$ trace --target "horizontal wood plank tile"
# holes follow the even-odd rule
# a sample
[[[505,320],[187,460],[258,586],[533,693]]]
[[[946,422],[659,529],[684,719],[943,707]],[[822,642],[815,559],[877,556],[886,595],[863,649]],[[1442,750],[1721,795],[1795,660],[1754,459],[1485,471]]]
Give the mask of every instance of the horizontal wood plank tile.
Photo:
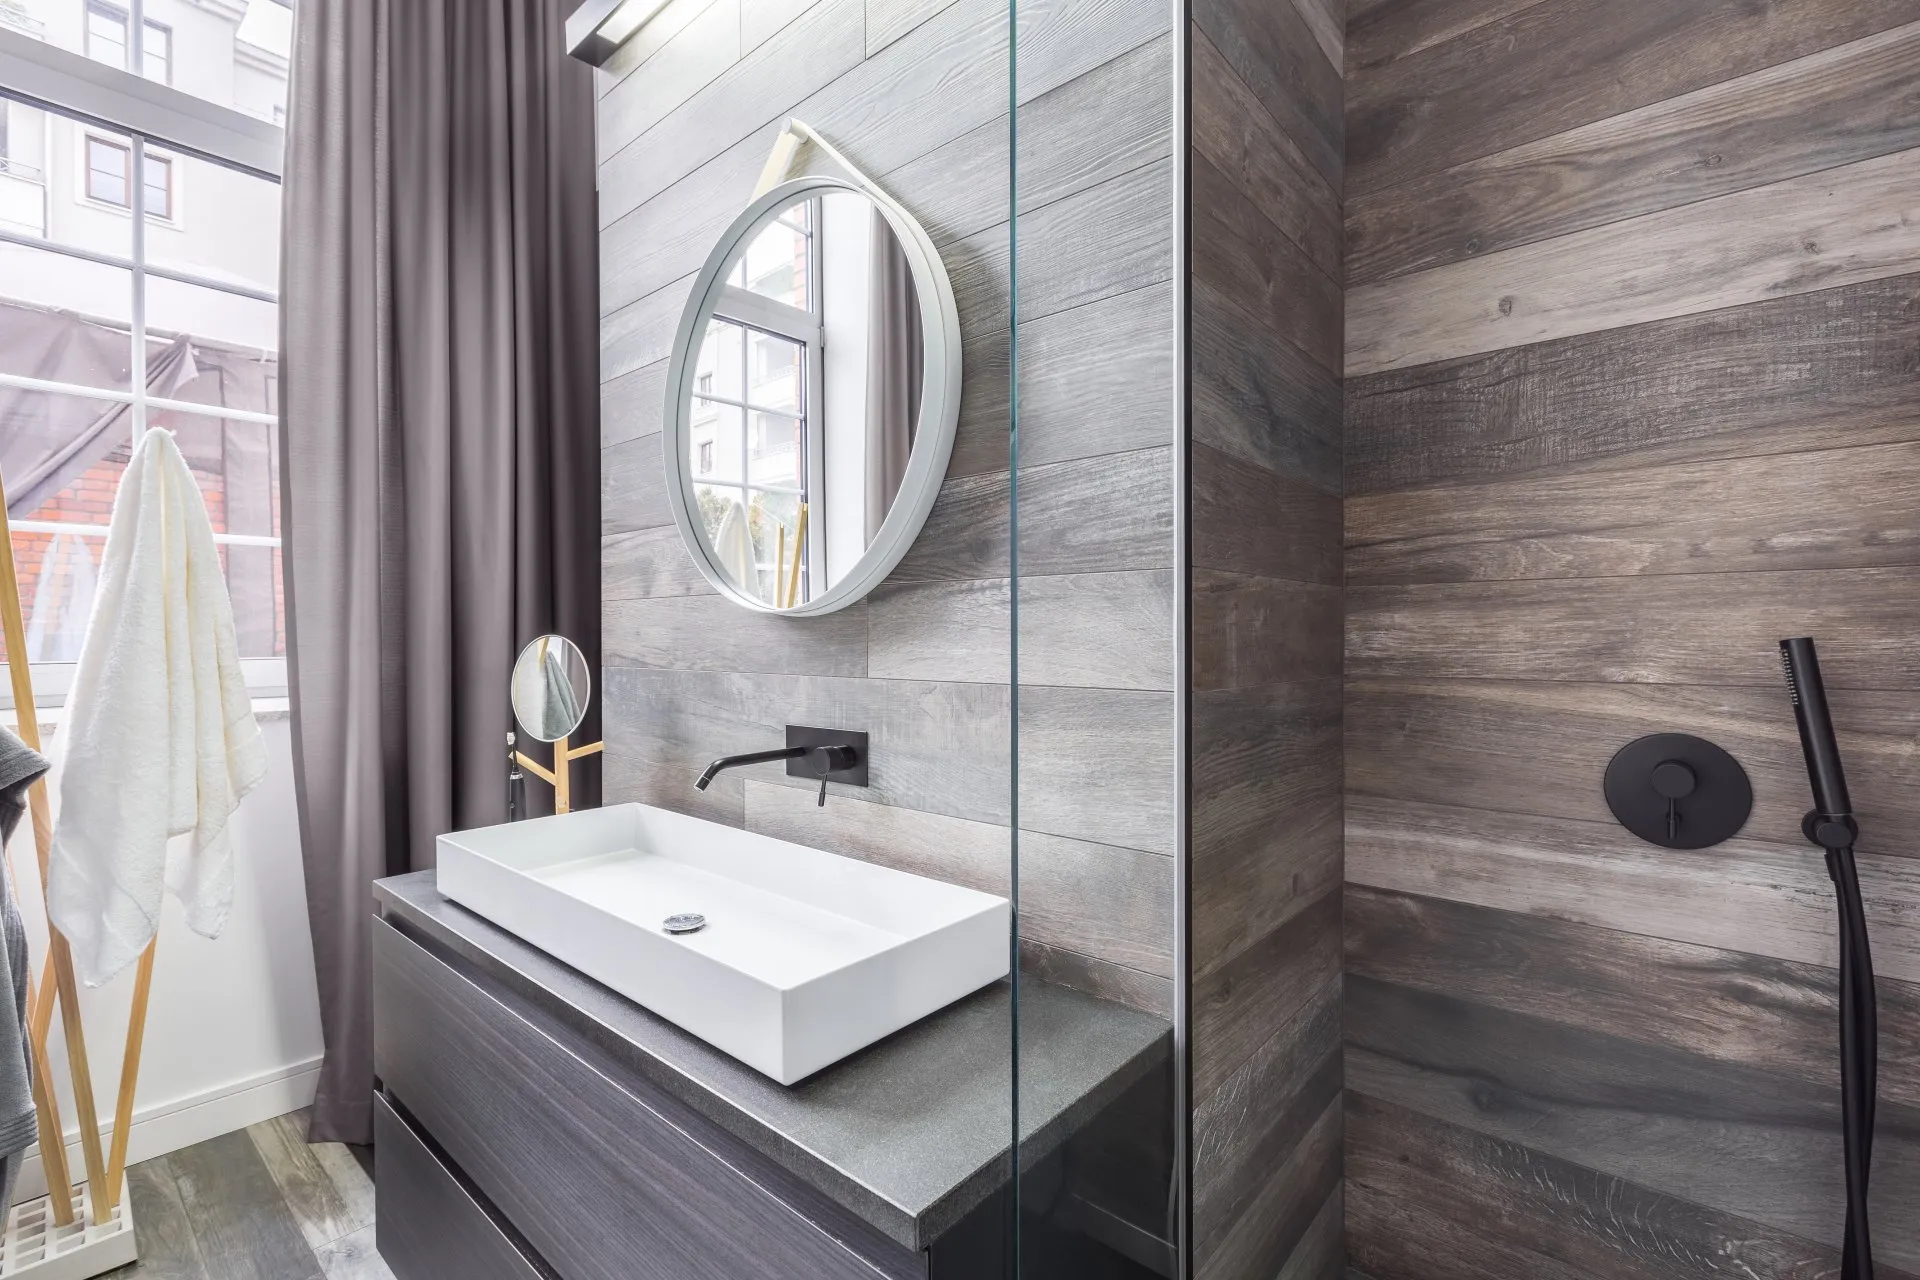
[[[1192,40],[1192,127],[1194,148],[1241,190],[1320,269],[1338,280],[1342,270],[1342,211],[1338,192],[1264,107],[1202,29],[1195,31]],[[1322,0],[1299,0],[1315,6]]]
[[[1907,627],[1920,603],[1920,572],[1905,567],[1469,583],[1357,588],[1348,592],[1348,671],[1354,675],[1779,687],[1779,638],[1806,635],[1845,636],[1823,650],[1823,672],[1835,689],[1920,690],[1920,653],[1908,641]]]
[[[826,0],[751,53],[738,59],[642,132],[603,139],[599,189],[601,225],[606,226],[698,168],[718,152],[792,111],[802,100],[856,66],[864,57],[864,0]]]
[[[601,559],[601,595],[603,606],[610,602],[671,596],[702,595],[716,591],[697,568],[677,526],[670,524],[604,536]]]
[[[1021,971],[1046,982],[1068,987],[1099,998],[1126,1005],[1171,1021],[1174,1015],[1174,984],[1172,980],[1023,938],[1020,944]]]
[[[1192,570],[1190,680],[1192,689],[1211,691],[1311,681],[1338,680],[1342,671],[1342,594],[1339,587],[1203,569]]]
[[[1281,1274],[1312,1224],[1319,1204],[1340,1181],[1342,1125],[1341,1104],[1336,1098],[1269,1177],[1245,1209],[1194,1264],[1197,1280],[1228,1280],[1233,1276]]]
[[[1019,328],[1019,458],[1022,467],[1172,445],[1171,413],[1174,390],[1174,315],[1172,283],[1161,282],[1025,322]],[[1008,466],[1007,418],[1003,411],[997,423],[999,470]]]
[[[1635,1041],[1667,1046],[1719,1061],[1747,1064],[1820,1085],[1836,1080],[1835,1026],[1838,974],[1830,968],[1602,929],[1539,915],[1514,913],[1445,900],[1350,886],[1345,896],[1346,971],[1402,987],[1436,993]],[[1879,981],[1881,1016],[1881,1096],[1906,1104],[1920,1104],[1920,986],[1883,976]]]
[[[1544,0],[1348,0],[1344,48],[1345,60],[1350,74],[1374,71],[1538,4]]]
[[[1174,774],[1170,728],[1174,709],[1171,692],[1035,687],[1022,689],[1018,725],[1020,760],[1019,776],[1021,824],[1025,829],[1098,843],[1171,855],[1174,851],[1173,804]]]
[[[1550,0],[1510,11],[1508,15],[1374,70],[1357,71],[1347,80],[1347,191],[1357,195],[1657,102],[1920,19],[1920,5],[1911,0],[1780,0],[1767,4],[1675,4],[1670,0]]]
[[[602,669],[606,705],[623,709],[607,718],[608,753],[627,756],[655,770],[664,790],[693,796],[692,782],[707,762],[725,755],[764,749],[782,742],[785,724],[803,724],[868,731],[871,735],[871,786],[866,789],[830,786],[830,796],[839,795],[1006,825],[1010,811],[1008,690],[1001,686],[723,672],[654,670],[615,666]],[[783,765],[773,763],[723,775],[811,789],[815,784],[785,777]]]
[[[1342,492],[1342,387],[1332,372],[1283,336],[1262,329],[1260,317],[1198,275],[1192,282],[1192,332],[1189,350],[1193,402],[1192,433],[1195,441],[1247,462],[1295,478],[1336,497]]]
[[[1717,742],[1740,762],[1754,790],[1754,809],[1741,837],[1806,850],[1800,821],[1810,801],[1803,756],[1784,686],[1726,687],[1474,680],[1432,681],[1353,679],[1346,688],[1347,787],[1355,794],[1608,824],[1613,821],[1599,786],[1607,763],[1621,746],[1651,732],[1690,732]],[[1830,699],[1862,832],[1862,847],[1880,855],[1920,858],[1920,695],[1835,688]]]
[[[1909,24],[1423,177],[1355,198],[1346,204],[1348,284],[1369,283],[1705,199],[1902,150],[1920,144],[1920,106],[1905,92],[1920,45],[1920,25]]]
[[[1661,1047],[1647,1046],[1355,976],[1346,982],[1348,1089],[1653,1190],[1835,1248],[1844,1216],[1838,1091]],[[1912,1203],[1920,1194],[1920,1114],[1898,1104],[1882,1102],[1874,1187],[1881,1205]],[[1920,1219],[1885,1212],[1875,1218],[1875,1254],[1894,1267],[1910,1270],[1920,1255]],[[1656,1237],[1674,1248],[1681,1233],[1671,1228]]]
[[[1920,219],[1914,216],[1913,192],[1920,183],[1920,148],[1653,213],[1352,289],[1347,296],[1346,372],[1359,375],[1865,282],[1909,272],[1920,258]]]
[[[1526,913],[1675,941],[1835,968],[1838,956],[1832,887],[1819,852],[1738,838],[1682,858],[1639,840],[1620,827],[1355,796],[1347,797],[1347,878],[1352,884]],[[1862,886],[1878,972],[1905,982],[1920,982],[1920,865],[1913,860],[1862,853]]]
[[[1191,558],[1195,567],[1337,586],[1342,582],[1341,499],[1296,476],[1248,461],[1196,441],[1190,445]]]
[[[1242,341],[1278,334],[1334,374],[1340,372],[1342,292],[1335,280],[1324,272],[1247,196],[1203,155],[1196,154],[1191,161],[1193,274],[1234,303],[1259,324]]]
[[[1301,907],[1269,935],[1209,970],[1195,972],[1192,988],[1193,1049],[1192,1095],[1196,1100],[1208,1097],[1342,973],[1341,895],[1337,887]],[[1334,1045],[1324,1044],[1321,1051],[1331,1054]]]
[[[1835,1273],[1839,1254],[1828,1246],[1715,1210],[1373,1098],[1351,1094],[1346,1116],[1350,1179],[1368,1195],[1399,1201],[1451,1226],[1398,1245],[1424,1245],[1428,1260],[1421,1276],[1511,1278],[1576,1275],[1596,1280],[1687,1280],[1736,1268],[1739,1274],[1770,1279]],[[1488,1234],[1468,1227],[1492,1218],[1500,1222],[1498,1249],[1522,1267],[1487,1268],[1485,1247],[1467,1236]],[[1373,1239],[1375,1223],[1363,1217],[1365,1239],[1357,1252],[1393,1251],[1396,1244]],[[1395,1266],[1376,1273],[1396,1277],[1405,1273]]]
[[[1208,1172],[1196,1185],[1195,1218],[1196,1249],[1204,1253],[1217,1244],[1321,1118],[1341,1092],[1340,1050],[1342,1027],[1338,978],[1307,994],[1292,1016],[1273,1026],[1273,1033],[1244,1063],[1194,1102],[1192,1125],[1195,1167]],[[1318,1209],[1320,1205],[1309,1204],[1292,1208]]]
[[[1273,119],[1336,191],[1342,182],[1345,117],[1341,71],[1319,48],[1309,23],[1291,3],[1262,4],[1251,0],[1210,0],[1193,8],[1193,20]],[[1202,202],[1196,192],[1196,212]]]
[[[648,74],[627,76],[598,100],[596,120],[598,159],[600,163],[641,135],[734,64],[741,55],[742,0],[715,0],[662,46]]]
[[[1657,466],[1600,473],[1531,472],[1505,481],[1356,497],[1347,503],[1346,581],[1356,585],[1912,566],[1920,563],[1920,441]]]
[[[1341,697],[1337,680],[1196,694],[1191,706],[1191,877],[1192,961],[1196,973],[1212,969],[1260,942],[1308,905],[1339,885],[1342,875]]]
[[[867,606],[863,600],[836,612],[813,617],[795,617],[746,609],[711,588],[703,593],[603,601],[602,646],[605,663],[622,667],[834,676],[867,675]]]
[[[1906,275],[1868,284],[1794,296],[1725,311],[1593,334],[1347,381],[1347,491],[1358,494],[1549,468],[1601,470],[1707,458],[1738,457],[1916,439],[1911,352],[1920,340],[1920,276]]]

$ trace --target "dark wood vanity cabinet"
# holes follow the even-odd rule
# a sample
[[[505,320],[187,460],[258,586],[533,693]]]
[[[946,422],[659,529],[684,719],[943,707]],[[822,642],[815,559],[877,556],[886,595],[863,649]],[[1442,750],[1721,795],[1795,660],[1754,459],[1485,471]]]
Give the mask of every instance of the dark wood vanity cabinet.
[[[589,1037],[392,923],[380,920],[374,937],[376,1068],[383,1092],[376,1157],[379,1249],[399,1280],[512,1280],[549,1275],[568,1280],[900,1280],[928,1275],[928,1256],[882,1236],[644,1078],[612,1061]]]
[[[398,1280],[972,1280],[1009,1274],[1012,989],[1005,983],[986,988],[797,1084],[783,1087],[443,897],[430,871],[377,882],[374,939],[377,1247]],[[1090,1280],[1172,1274],[1169,1268],[1128,1269],[1138,1231],[1100,1243],[1084,1225],[1113,1215],[1078,1212],[1094,1182],[1061,1178],[1075,1149],[1112,1164],[1094,1138],[1137,1097],[1167,1095],[1163,1128],[1170,1127],[1170,1033],[1165,1021],[1061,987],[1024,978],[1019,992],[1022,1042],[1023,1240],[1052,1240],[1064,1261],[1050,1273]],[[1145,1219],[1166,1199],[1152,1191]]]

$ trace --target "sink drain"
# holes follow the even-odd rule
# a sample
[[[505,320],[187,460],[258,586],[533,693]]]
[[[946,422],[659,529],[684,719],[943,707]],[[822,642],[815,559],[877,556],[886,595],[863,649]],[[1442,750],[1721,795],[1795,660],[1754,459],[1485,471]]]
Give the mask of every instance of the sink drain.
[[[678,913],[668,916],[663,922],[663,930],[669,934],[689,934],[699,931],[707,925],[706,917],[698,913]]]

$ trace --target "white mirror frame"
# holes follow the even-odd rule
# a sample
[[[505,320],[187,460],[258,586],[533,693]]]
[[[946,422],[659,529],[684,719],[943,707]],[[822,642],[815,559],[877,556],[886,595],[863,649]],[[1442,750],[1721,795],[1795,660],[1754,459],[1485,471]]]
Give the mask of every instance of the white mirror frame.
[[[962,380],[961,336],[953,288],[937,248],[914,217],[873,184],[816,174],[784,182],[759,196],[722,234],[697,279],[678,328],[669,369],[662,440],[669,506],[695,566],[724,596],[748,608],[786,618],[832,613],[865,597],[891,573],[913,544],[935,503],[947,471],[957,431]],[[886,217],[912,269],[926,346],[915,442],[897,496],[873,541],[848,573],[818,597],[786,609],[773,607],[734,583],[718,562],[700,524],[688,455],[692,382],[700,344],[734,259],[773,211],[824,191],[850,191],[869,197]]]

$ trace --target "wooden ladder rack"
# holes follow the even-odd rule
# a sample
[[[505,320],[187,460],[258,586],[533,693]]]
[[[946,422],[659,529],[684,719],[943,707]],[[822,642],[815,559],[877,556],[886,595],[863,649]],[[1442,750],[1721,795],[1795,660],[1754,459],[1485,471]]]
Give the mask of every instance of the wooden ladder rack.
[[[47,1049],[56,1003],[59,1009],[75,1103],[82,1154],[96,1223],[107,1221],[120,1200],[151,986],[157,934],[140,956],[109,1150],[104,1151],[70,948],[47,911],[49,953],[36,986],[29,971],[28,1030],[38,1137],[54,1221],[62,1227],[74,1222],[73,1186]],[[27,651],[26,634],[4,479],[0,476],[0,639],[4,640],[18,735],[30,749],[43,749]],[[43,776],[30,784],[29,803],[44,908],[54,832],[48,780]],[[17,888],[9,852],[9,875]]]

